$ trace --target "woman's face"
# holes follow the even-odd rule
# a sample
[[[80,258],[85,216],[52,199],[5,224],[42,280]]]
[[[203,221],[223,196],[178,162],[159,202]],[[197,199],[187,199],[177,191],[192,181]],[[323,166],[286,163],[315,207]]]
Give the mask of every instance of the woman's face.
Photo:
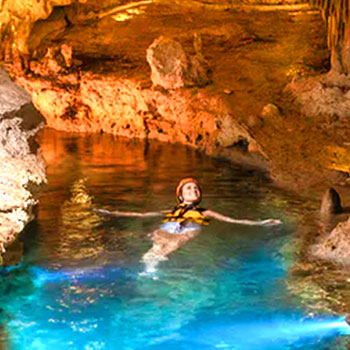
[[[200,199],[201,194],[199,189],[197,185],[193,182],[188,182],[190,183],[186,183],[182,188],[182,194],[183,202],[186,204],[190,204],[196,202]]]

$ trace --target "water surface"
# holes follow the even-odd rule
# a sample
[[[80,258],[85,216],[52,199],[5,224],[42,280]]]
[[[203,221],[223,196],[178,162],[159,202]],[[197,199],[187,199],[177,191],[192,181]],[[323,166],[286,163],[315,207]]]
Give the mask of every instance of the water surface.
[[[342,320],[330,312],[317,312],[312,319],[308,314],[318,301],[305,303],[300,295],[291,292],[289,270],[298,258],[295,254],[300,234],[313,228],[317,203],[303,199],[274,188],[262,173],[242,168],[219,159],[213,159],[183,146],[118,139],[107,135],[80,136],[48,130],[41,135],[40,141],[48,166],[49,185],[42,197],[38,210],[38,218],[24,234],[24,255],[21,264],[1,270],[2,277],[0,302],[2,327],[0,349],[22,350],[61,349],[77,350],[108,349],[219,349],[345,349],[347,329]],[[236,218],[262,219],[272,217],[284,220],[280,227],[250,227],[213,221],[200,235],[171,255],[168,261],[161,262],[156,273],[151,276],[139,275],[144,270],[140,258],[152,245],[147,235],[160,223],[158,218],[147,219],[99,217],[78,205],[68,203],[71,197],[70,188],[77,180],[84,179],[87,192],[93,197],[93,205],[100,208],[136,211],[151,211],[171,208],[175,203],[175,188],[179,180],[186,176],[195,176],[203,186],[203,206]]]

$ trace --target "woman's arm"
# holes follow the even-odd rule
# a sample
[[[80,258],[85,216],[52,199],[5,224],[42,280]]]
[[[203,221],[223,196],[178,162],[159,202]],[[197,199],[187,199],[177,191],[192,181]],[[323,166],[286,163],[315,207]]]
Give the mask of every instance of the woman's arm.
[[[268,226],[277,225],[281,224],[281,221],[277,219],[268,219],[260,221],[256,221],[244,219],[240,220],[238,219],[234,219],[223,215],[219,213],[215,212],[211,210],[207,210],[203,212],[203,215],[210,218],[214,218],[218,220],[230,223],[244,224],[247,225],[257,225]]]
[[[122,212],[117,210],[113,211],[106,210],[104,209],[100,209],[94,208],[93,210],[99,213],[109,215],[124,217],[149,217],[164,216],[167,211],[161,212],[148,212],[144,213],[134,212]]]

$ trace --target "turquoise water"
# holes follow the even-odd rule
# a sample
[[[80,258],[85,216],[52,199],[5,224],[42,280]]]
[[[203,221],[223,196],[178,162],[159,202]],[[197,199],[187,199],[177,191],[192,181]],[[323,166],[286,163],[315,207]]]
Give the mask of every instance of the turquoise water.
[[[2,280],[0,293],[1,349],[21,350],[62,349],[76,350],[119,349],[232,349],[239,350],[262,349],[346,349],[348,327],[342,318],[331,313],[318,312],[311,318],[309,312],[314,305],[302,303],[301,298],[288,288],[289,272],[297,257],[294,253],[299,236],[306,230],[312,229],[312,219],[318,204],[301,199],[273,187],[261,173],[243,169],[218,159],[212,159],[182,146],[119,140],[107,135],[78,136],[46,130],[41,136],[41,143],[48,166],[49,185],[42,197],[37,218],[23,234],[24,250],[21,264],[0,270]],[[143,276],[142,255],[152,246],[147,234],[157,227],[159,219],[96,217],[85,208],[67,203],[71,196],[69,188],[75,181],[84,178],[88,192],[93,196],[93,205],[100,208],[139,211],[168,209],[174,205],[174,189],[179,179],[189,175],[197,177],[204,189],[203,206],[237,218],[263,219],[269,217],[280,218],[284,223],[279,227],[249,227],[218,222],[213,222],[198,236],[170,256],[169,260],[160,263],[157,272],[149,276]]]

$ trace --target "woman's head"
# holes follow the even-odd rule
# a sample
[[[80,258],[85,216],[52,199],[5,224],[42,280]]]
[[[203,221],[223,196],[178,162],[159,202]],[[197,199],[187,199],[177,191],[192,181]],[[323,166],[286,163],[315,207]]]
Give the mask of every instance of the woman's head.
[[[192,204],[196,204],[200,203],[202,196],[202,191],[197,180],[193,178],[185,178],[181,180],[176,189],[176,193],[177,199],[179,203]]]

